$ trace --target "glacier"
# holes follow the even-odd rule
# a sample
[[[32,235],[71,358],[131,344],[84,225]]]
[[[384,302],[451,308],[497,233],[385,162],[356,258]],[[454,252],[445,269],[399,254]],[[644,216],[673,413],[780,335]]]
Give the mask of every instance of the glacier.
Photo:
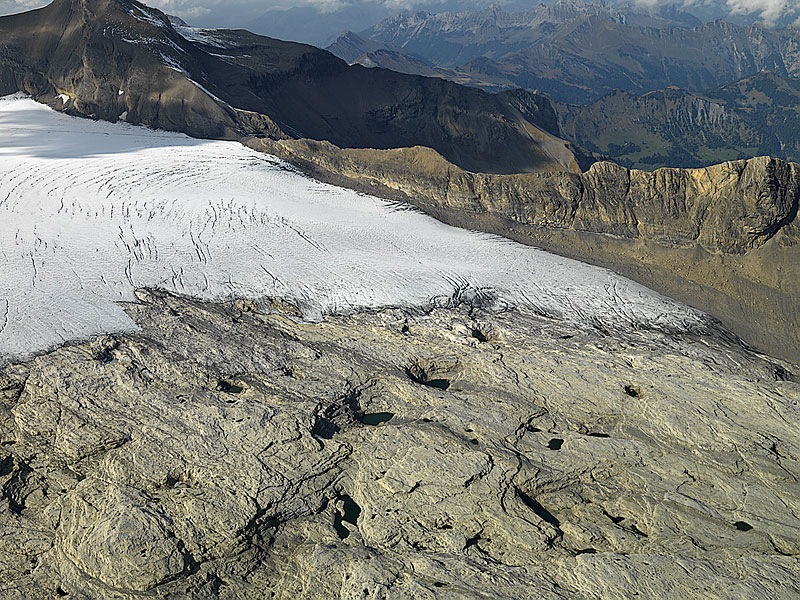
[[[609,271],[496,237],[455,228],[387,201],[310,179],[275,157],[259,153],[233,141],[209,141],[128,124],[99,122],[65,115],[18,94],[0,99],[0,356],[4,360],[21,359],[66,342],[135,329],[119,301],[134,301],[137,288],[157,288],[203,300],[285,298],[298,304],[309,321],[328,313],[387,307],[422,308],[466,300],[494,308],[525,306],[552,317],[573,321],[576,326],[683,331],[705,328],[709,317]]]

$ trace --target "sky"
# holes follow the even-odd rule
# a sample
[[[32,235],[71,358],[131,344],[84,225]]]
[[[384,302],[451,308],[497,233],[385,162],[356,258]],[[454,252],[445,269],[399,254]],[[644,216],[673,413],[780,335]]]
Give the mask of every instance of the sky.
[[[536,4],[541,0],[143,0],[148,4],[185,20],[190,24],[202,27],[241,27],[269,35],[321,44],[327,36],[349,29],[360,31],[389,16],[405,10],[427,10],[433,12],[476,9],[493,3],[507,6],[514,11]],[[710,19],[728,16],[740,22],[744,19],[762,21],[769,25],[782,25],[796,21],[800,26],[800,0],[607,0],[609,4],[635,3],[645,6],[659,6],[672,2],[683,5],[701,19]],[[0,14],[9,14],[43,6],[49,0],[0,0]],[[544,0],[549,4],[556,0]]]

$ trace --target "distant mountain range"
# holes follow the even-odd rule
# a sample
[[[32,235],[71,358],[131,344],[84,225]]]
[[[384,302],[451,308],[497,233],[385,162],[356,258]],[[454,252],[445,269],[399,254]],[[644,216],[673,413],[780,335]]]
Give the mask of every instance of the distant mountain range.
[[[276,8],[244,23],[245,28],[256,33],[280,39],[312,44],[323,48],[343,30],[362,30],[394,14],[398,9],[396,5],[378,0],[361,0],[353,3],[324,3],[297,5],[287,9]],[[449,10],[456,10],[460,11],[482,9],[489,0],[423,0],[415,3],[418,10],[442,11]]]
[[[615,89],[639,94],[673,85],[695,92],[716,88],[767,69],[787,78],[800,76],[800,28],[771,29],[760,25],[739,26],[721,20],[701,25],[694,17],[669,7],[658,12],[645,12],[632,8],[613,8],[601,3],[586,3],[579,0],[563,0],[552,6],[539,5],[520,13],[509,13],[497,6],[481,11],[436,14],[424,13],[404,14],[389,18],[357,35],[364,41],[359,49],[376,66],[386,66],[376,59],[376,43],[387,49],[419,57],[431,65],[450,70],[449,78],[496,89],[524,88],[541,92],[557,101],[578,104],[592,103]],[[351,34],[346,57],[340,37],[328,49],[352,63],[358,41]],[[410,60],[406,69],[414,73],[419,68]],[[393,56],[395,69],[400,62]]]
[[[568,144],[556,137],[556,117],[548,100],[523,91],[495,95],[447,81],[349,65],[325,51],[309,46],[270,39],[241,30],[200,30],[173,23],[163,13],[131,0],[57,0],[46,8],[0,19],[0,95],[23,91],[61,111],[112,121],[120,120],[187,133],[195,137],[240,139],[247,136],[298,137],[329,141],[341,147],[395,148],[421,145],[435,149],[449,160],[472,171],[511,172],[556,169],[578,170],[578,162]]]
[[[198,17],[198,23],[207,26],[242,26],[257,33],[282,39],[314,44],[321,47],[329,44],[342,30],[362,31],[385,19],[391,18],[399,11],[441,13],[448,11],[459,13],[470,11],[483,11],[496,4],[507,13],[521,13],[556,4],[556,0],[428,0],[383,1],[379,0],[359,0],[344,2],[311,2],[285,9],[274,8],[255,18],[241,13],[234,4],[223,10],[212,5],[209,15]],[[772,27],[784,27],[797,21],[800,16],[800,4],[794,6],[791,1],[731,2],[727,0],[664,0],[657,2],[637,0],[604,0],[610,11],[637,19],[648,17],[671,22],[689,28],[720,19],[745,26],[755,22],[763,22]]]

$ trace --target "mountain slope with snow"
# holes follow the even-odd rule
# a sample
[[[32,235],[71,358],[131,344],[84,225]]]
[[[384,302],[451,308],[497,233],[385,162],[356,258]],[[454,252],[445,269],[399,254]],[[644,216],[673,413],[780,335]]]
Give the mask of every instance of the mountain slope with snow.
[[[0,101],[0,217],[5,225],[0,231],[0,355],[23,356],[62,342],[110,331],[128,330],[134,326],[115,301],[132,299],[135,288],[154,287],[207,300],[280,296],[297,302],[308,317],[358,308],[394,306],[422,307],[462,299],[487,305],[524,305],[586,325],[601,323],[609,327],[650,327],[685,330],[705,326],[705,316],[610,272],[504,240],[446,226],[424,215],[400,209],[382,200],[309,180],[278,160],[232,142],[206,141],[125,124],[96,122],[60,114],[27,98],[9,97]]]

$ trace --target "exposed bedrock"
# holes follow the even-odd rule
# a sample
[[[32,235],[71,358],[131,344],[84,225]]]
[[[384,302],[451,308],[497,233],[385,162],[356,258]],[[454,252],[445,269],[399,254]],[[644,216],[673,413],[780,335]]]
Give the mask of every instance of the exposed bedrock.
[[[126,307],[142,331],[65,347],[0,372],[0,588],[3,598],[630,598],[795,598],[800,593],[799,388],[791,368],[717,341],[649,332],[608,333],[519,311],[491,314],[464,306],[413,315],[396,310],[332,317],[311,325],[283,313],[259,314],[252,303],[207,304],[141,291],[140,302]]]
[[[583,175],[561,172],[508,175],[469,173],[451,164],[429,148],[414,148],[384,151],[343,149],[324,143],[301,140],[268,141],[251,139],[249,146],[279,155],[320,178],[415,205],[445,222],[498,234],[613,269],[656,290],[693,305],[720,319],[728,328],[764,352],[800,363],[800,228],[796,219],[800,197],[800,165],[766,157],[731,162],[700,169],[660,169],[654,172],[630,170],[609,162],[594,163]]]

